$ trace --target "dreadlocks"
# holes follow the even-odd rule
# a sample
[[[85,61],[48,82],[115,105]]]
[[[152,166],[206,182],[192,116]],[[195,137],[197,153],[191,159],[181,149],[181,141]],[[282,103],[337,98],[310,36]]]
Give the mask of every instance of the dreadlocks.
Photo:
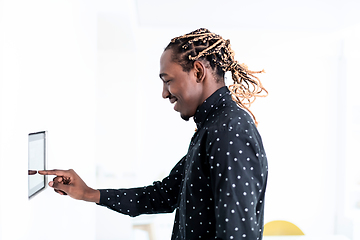
[[[261,81],[253,74],[265,72],[263,71],[250,71],[245,64],[239,64],[234,58],[235,54],[230,45],[230,40],[226,40],[214,33],[211,33],[208,29],[202,28],[179,37],[173,38],[165,50],[172,49],[173,53],[172,57],[173,61],[181,65],[184,71],[189,72],[193,66],[193,63],[197,60],[207,60],[215,73],[217,81],[223,81],[225,73],[230,70],[232,74],[233,84],[229,86],[229,90],[231,91],[233,100],[241,107],[246,109],[253,116],[256,126],[257,122],[255,116],[249,109],[252,103],[255,101],[256,97],[266,97],[268,93],[261,83]]]

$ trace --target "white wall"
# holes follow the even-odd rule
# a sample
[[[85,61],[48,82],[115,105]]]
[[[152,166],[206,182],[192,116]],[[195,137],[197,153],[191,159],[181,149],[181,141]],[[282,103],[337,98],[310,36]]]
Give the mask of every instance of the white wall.
[[[49,188],[28,201],[27,194],[27,136],[30,132],[48,130],[48,168],[74,168],[90,185],[95,183],[94,144],[95,89],[96,73],[96,15],[93,1],[3,1],[1,6],[1,79],[0,83],[1,99],[0,172],[1,194],[0,203],[1,209],[0,238],[4,240],[13,239],[64,239],[95,239],[95,205],[74,201],[56,194]]]
[[[334,39],[332,34],[296,33],[277,32],[265,38],[274,39],[270,44],[266,44],[263,49],[265,69],[268,69],[263,85],[268,86],[269,95],[268,99],[263,99],[259,106],[254,106],[261,124],[259,128],[262,134],[267,153],[269,164],[269,176],[266,205],[266,217],[265,222],[278,219],[284,219],[295,223],[308,235],[327,233],[334,233],[335,215],[335,192],[334,186],[336,181],[334,165],[337,161],[329,152],[333,140],[331,134],[332,123],[336,121],[336,109],[337,101],[334,86],[338,79],[339,39]]]

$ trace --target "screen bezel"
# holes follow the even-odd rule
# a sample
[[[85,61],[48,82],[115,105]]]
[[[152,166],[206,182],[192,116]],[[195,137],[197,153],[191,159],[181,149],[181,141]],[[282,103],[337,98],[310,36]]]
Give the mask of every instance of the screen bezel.
[[[30,143],[31,141],[35,141],[34,138],[35,136],[35,139],[38,135],[39,139],[44,139],[44,143],[43,150],[44,152],[43,157],[44,155],[43,164],[43,169],[35,169],[38,170],[46,170],[47,160],[47,132],[45,131],[41,131],[39,132],[29,133],[28,136],[28,170],[32,170],[34,169],[29,169],[30,165]],[[29,188],[30,182],[28,177],[28,197],[29,199],[36,195],[40,192],[46,188],[47,179],[46,175],[43,175],[43,179],[42,183],[37,185],[31,189]]]

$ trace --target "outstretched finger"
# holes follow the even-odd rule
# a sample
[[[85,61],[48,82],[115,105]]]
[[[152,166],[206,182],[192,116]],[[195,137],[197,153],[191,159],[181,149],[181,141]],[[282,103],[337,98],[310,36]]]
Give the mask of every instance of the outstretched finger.
[[[38,171],[39,174],[44,175],[49,175],[64,176],[68,175],[66,170],[59,170],[56,169],[52,170],[42,170]]]

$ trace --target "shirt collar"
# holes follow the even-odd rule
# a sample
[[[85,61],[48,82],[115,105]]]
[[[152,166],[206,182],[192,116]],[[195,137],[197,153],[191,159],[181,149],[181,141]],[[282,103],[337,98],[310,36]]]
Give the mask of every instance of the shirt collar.
[[[230,97],[230,92],[228,88],[225,86],[223,87],[222,87],[217,90],[209,97],[198,107],[194,116],[194,120],[197,126],[197,128],[200,128],[202,123],[204,122],[207,116],[217,104],[219,102],[220,98],[224,97],[225,95],[229,95]]]

